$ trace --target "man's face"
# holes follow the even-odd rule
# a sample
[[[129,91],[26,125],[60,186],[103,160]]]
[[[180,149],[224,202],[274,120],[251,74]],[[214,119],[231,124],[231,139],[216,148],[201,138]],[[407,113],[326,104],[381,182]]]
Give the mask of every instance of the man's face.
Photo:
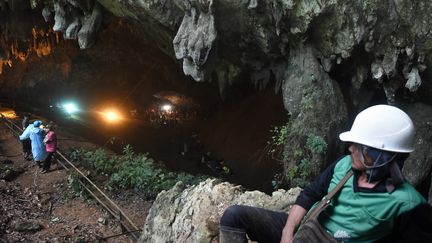
[[[349,150],[351,154],[352,162],[352,168],[353,168],[357,170],[366,170],[366,168],[362,162],[361,161],[361,152],[359,146],[358,146],[354,143],[350,145]],[[364,163],[367,165],[372,165],[373,162],[367,154],[364,154]]]

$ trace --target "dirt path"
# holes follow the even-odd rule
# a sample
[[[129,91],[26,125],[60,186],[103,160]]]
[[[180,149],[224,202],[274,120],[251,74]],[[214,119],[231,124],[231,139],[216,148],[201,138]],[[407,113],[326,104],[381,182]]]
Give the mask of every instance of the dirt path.
[[[30,161],[26,161],[21,155],[21,145],[15,136],[0,122],[0,166],[7,166],[21,172],[14,180],[0,180],[0,242],[98,242],[102,238],[122,233],[114,218],[103,211],[95,201],[84,199],[68,188],[66,171],[59,165],[54,164],[49,173],[41,174],[37,165]],[[143,225],[151,203],[130,194],[126,196],[118,197],[114,200],[139,227]],[[61,150],[73,147],[92,148],[96,146],[81,139],[58,130],[59,146]],[[111,238],[102,242],[131,242],[125,235],[119,237]]]

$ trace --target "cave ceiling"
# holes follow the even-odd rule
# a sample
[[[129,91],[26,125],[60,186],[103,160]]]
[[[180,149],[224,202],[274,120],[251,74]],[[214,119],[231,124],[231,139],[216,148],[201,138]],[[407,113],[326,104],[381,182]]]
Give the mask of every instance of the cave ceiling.
[[[39,57],[47,56],[60,41],[74,40],[82,51],[97,46],[103,32],[111,22],[123,19],[133,24],[134,31],[139,33],[143,45],[151,46],[181,65],[180,70],[197,81],[217,81],[222,94],[231,85],[247,74],[251,82],[258,88],[266,87],[270,81],[275,80],[277,91],[286,79],[286,70],[290,63],[290,52],[308,46],[315,49],[315,55],[325,71],[331,74],[340,82],[348,85],[352,102],[358,104],[356,94],[361,94],[365,86],[379,86],[384,92],[389,103],[394,103],[401,88],[415,93],[421,87],[420,94],[428,92],[430,86],[424,77],[430,76],[427,68],[430,61],[431,39],[429,14],[432,7],[431,1],[365,1],[308,1],[208,0],[139,1],[93,0],[86,1],[76,0],[2,0],[0,6],[1,15],[0,72],[7,66],[11,67],[16,62],[27,60],[30,49]],[[349,72],[340,69],[349,65]]]

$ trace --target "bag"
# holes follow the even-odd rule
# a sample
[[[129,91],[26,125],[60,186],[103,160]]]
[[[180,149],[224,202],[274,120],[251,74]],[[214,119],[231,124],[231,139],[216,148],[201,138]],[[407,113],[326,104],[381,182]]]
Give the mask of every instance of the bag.
[[[310,212],[304,222],[297,231],[294,236],[293,243],[322,243],[326,242],[337,243],[338,241],[333,238],[331,234],[326,231],[318,221],[318,215],[327,207],[330,202],[330,199],[341,189],[348,179],[352,176],[353,173],[351,169],[345,176],[336,186],[333,190],[326,195],[323,200],[319,202],[317,206]]]
[[[309,219],[303,224],[301,226],[296,233],[293,240],[293,243],[322,243],[327,242],[335,243],[339,242],[335,240],[321,225],[318,221],[317,219]]]

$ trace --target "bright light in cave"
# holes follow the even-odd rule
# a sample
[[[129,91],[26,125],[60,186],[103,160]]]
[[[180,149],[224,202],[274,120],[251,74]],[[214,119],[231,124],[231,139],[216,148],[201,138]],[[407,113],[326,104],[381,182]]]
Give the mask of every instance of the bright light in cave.
[[[71,102],[63,104],[63,107],[66,112],[70,114],[73,114],[79,111],[78,107],[75,103]]]
[[[0,108],[0,112],[2,116],[7,117],[5,118],[13,119],[17,117],[15,111],[11,109],[7,108]]]
[[[102,112],[102,114],[104,117],[106,121],[111,122],[117,122],[121,120],[122,118],[122,117],[119,112],[113,109],[109,109],[104,112]]]
[[[166,104],[162,106],[161,109],[166,112],[170,112],[172,109],[172,105]]]

